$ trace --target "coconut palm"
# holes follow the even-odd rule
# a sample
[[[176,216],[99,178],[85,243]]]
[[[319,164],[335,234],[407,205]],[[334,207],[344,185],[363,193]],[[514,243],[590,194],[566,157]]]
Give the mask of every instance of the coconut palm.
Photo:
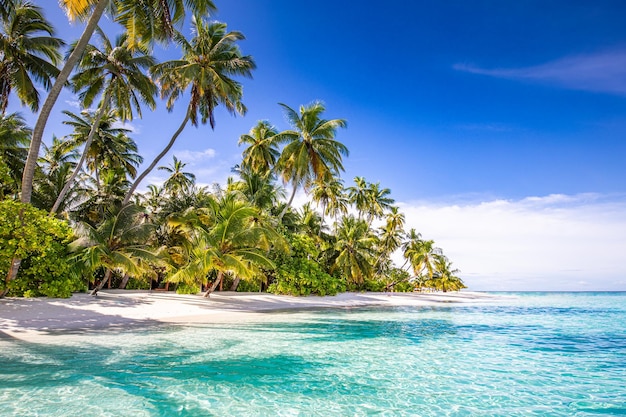
[[[280,155],[280,153],[277,147],[280,139],[277,129],[267,121],[259,121],[250,131],[248,134],[241,135],[239,139],[239,145],[245,144],[249,146],[243,152],[242,168],[247,168],[251,171],[259,173],[263,175],[270,175]]]
[[[164,190],[174,197],[178,196],[180,193],[189,191],[195,182],[195,175],[188,172],[183,172],[183,168],[187,165],[173,156],[173,164],[170,166],[162,166],[157,169],[163,170],[169,173],[170,175],[165,181],[163,185]]]
[[[28,149],[28,145],[30,140],[31,130],[27,127],[23,118],[17,113],[6,115],[0,113],[0,159],[6,166],[8,178],[12,184],[7,181],[0,185],[0,194],[4,195],[17,194]]]
[[[441,249],[434,247],[434,240],[423,240],[421,234],[416,232],[415,229],[410,229],[407,240],[402,246],[404,258],[409,262],[415,275],[419,276],[426,272],[428,277],[432,279],[435,269],[435,255],[441,255]]]
[[[96,228],[83,222],[78,229],[80,238],[71,244],[71,249],[75,252],[74,259],[84,271],[88,272],[92,276],[100,268],[105,268],[105,274],[100,284],[95,287],[91,294],[96,295],[110,279],[115,270],[131,276],[138,277],[147,272],[146,262],[158,262],[158,258],[152,250],[146,244],[154,230],[154,225],[143,221],[143,211],[136,205],[126,205],[117,212],[110,212],[106,220]]]
[[[350,203],[354,205],[358,212],[358,217],[359,219],[363,218],[368,206],[368,184],[364,177],[360,177],[356,176],[354,180],[355,185],[347,189]]]
[[[342,119],[325,120],[321,118],[321,114],[326,110],[321,102],[317,101],[307,106],[300,106],[299,113],[285,104],[280,103],[293,130],[288,130],[280,133],[281,141],[287,142],[277,163],[278,169],[282,176],[284,183],[292,183],[293,189],[290,199],[278,218],[282,218],[291,205],[299,187],[328,175],[339,175],[339,171],[344,171],[342,157],[349,154],[347,147],[335,139],[337,129],[347,127],[347,122]]]
[[[256,207],[264,211],[269,211],[278,204],[278,201],[284,197],[284,190],[275,184],[275,177],[262,174],[251,170],[247,168],[240,168],[237,171],[241,180],[232,182],[229,187],[230,190],[242,193],[246,200]]]
[[[146,49],[138,47],[131,49],[128,44],[128,35],[119,35],[114,46],[99,27],[96,31],[102,44],[102,50],[92,45],[88,45],[79,64],[80,71],[72,79],[74,89],[79,92],[79,97],[84,108],[89,108],[97,97],[101,97],[98,108],[94,115],[90,129],[84,144],[83,154],[78,162],[73,174],[59,195],[57,202],[62,200],[80,171],[85,160],[92,151],[91,146],[102,119],[106,115],[110,117],[113,113],[122,121],[133,120],[133,109],[141,117],[141,103],[146,104],[149,108],[154,109],[156,104],[154,99],[157,89],[155,84],[144,72],[156,62]],[[55,204],[51,211],[56,212],[59,204]]]
[[[35,86],[35,82],[41,83],[46,90],[50,89],[53,78],[57,76],[59,71],[55,65],[62,59],[59,50],[64,44],[61,39],[54,37],[54,28],[45,18],[41,8],[26,0],[13,0],[13,12],[4,15],[1,20],[0,41],[0,55],[2,59],[0,63],[0,113],[5,114],[11,92],[14,91],[23,105],[28,105],[34,113],[39,109],[39,94]]]
[[[35,207],[49,211],[56,201],[59,194],[74,170],[79,154],[77,150],[67,148],[66,143],[54,136],[52,137],[52,143],[49,147],[44,144],[44,154],[40,157],[39,162],[41,169],[41,173],[38,177],[33,194],[32,202]],[[77,187],[73,187],[71,192],[67,193],[61,202],[58,212],[62,213],[67,209],[71,207],[78,201],[82,190]]]
[[[453,291],[458,291],[464,288],[466,288],[461,279],[454,274],[461,272],[457,269],[452,269],[452,264],[445,255],[437,254],[434,257],[435,272],[431,280],[434,287],[445,292],[452,290]]]
[[[237,31],[227,32],[226,24],[217,22],[207,23],[199,18],[193,18],[194,37],[189,41],[180,36],[176,37],[183,51],[183,56],[180,60],[161,63],[152,68],[152,73],[161,86],[161,95],[167,98],[167,109],[172,110],[174,103],[185,90],[190,89],[190,99],[184,119],[166,146],[157,156],[147,169],[137,178],[125,198],[124,203],[127,203],[141,181],[148,175],[171,148],[189,121],[195,127],[200,121],[203,125],[208,121],[211,127],[215,126],[214,110],[221,103],[230,114],[245,114],[246,109],[241,100],[243,94],[242,85],[232,77],[239,76],[250,77],[255,65],[251,57],[242,55],[237,42],[244,39],[244,35]]]
[[[391,190],[387,188],[380,188],[380,183],[370,183],[366,191],[367,199],[367,212],[368,224],[371,224],[375,218],[381,218],[387,210],[391,208],[394,201],[393,199],[388,197],[391,192]]]
[[[205,294],[206,298],[221,284],[224,274],[231,273],[238,277],[249,279],[262,273],[260,268],[273,268],[273,263],[268,256],[268,252],[271,247],[284,248],[284,240],[274,229],[257,221],[259,210],[240,199],[233,193],[227,193],[222,197],[211,200],[208,207],[195,210],[178,221],[187,231],[193,244],[186,264],[168,280],[172,282],[188,282],[195,283],[199,280],[204,280],[208,273],[215,271],[217,278]]]
[[[70,118],[62,123],[74,128],[74,132],[69,137],[65,144],[66,149],[75,149],[80,146],[85,146],[81,159],[86,161],[87,168],[95,174],[96,184],[100,181],[100,171],[104,169],[113,169],[122,168],[133,179],[136,175],[136,169],[143,159],[137,152],[137,144],[126,135],[132,131],[118,126],[118,121],[115,110],[110,110],[100,118],[97,128],[94,129],[96,116],[85,111],[78,115],[68,111],[62,112]],[[90,134],[92,142],[87,149],[87,144]]]
[[[169,39],[172,35],[171,27],[176,23],[184,21],[187,9],[193,13],[206,14],[215,10],[215,6],[211,0],[198,0],[192,1],[172,0],[60,0],[70,19],[88,20],[82,35],[67,58],[63,67],[59,73],[42,107],[35,125],[23,176],[22,183],[21,201],[29,204],[31,197],[35,170],[44,130],[53,107],[61,91],[66,84],[70,75],[83,53],[104,11],[108,7],[112,15],[125,25],[129,34],[131,44],[148,43],[154,40]]]
[[[390,257],[392,253],[401,247],[405,234],[403,230],[405,219],[404,214],[400,213],[397,207],[392,207],[390,213],[386,216],[386,224],[379,229],[378,240],[377,244],[379,253],[375,266],[382,265],[383,262]]]
[[[337,231],[337,239],[335,248],[338,253],[335,261],[334,268],[340,271],[347,281],[358,285],[363,283],[365,279],[369,278],[373,275],[373,270],[372,266],[374,258],[374,249],[375,239],[366,222],[350,215],[343,217]]]
[[[312,199],[319,205],[321,204],[321,208],[322,212],[321,216],[322,224],[323,226],[325,215],[334,215],[343,210],[344,214],[347,210],[347,203],[342,205],[341,203],[346,201],[344,194],[343,180],[332,175],[327,175],[314,181],[310,187]]]

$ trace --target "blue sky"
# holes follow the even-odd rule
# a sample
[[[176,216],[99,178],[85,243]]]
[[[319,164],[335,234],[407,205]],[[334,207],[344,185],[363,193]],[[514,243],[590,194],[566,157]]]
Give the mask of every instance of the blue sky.
[[[260,119],[268,119],[280,129],[288,128],[277,102],[295,107],[319,99],[327,104],[326,118],[347,118],[348,128],[339,132],[338,139],[351,149],[343,178],[348,186],[357,175],[388,188],[407,216],[407,223],[438,244],[448,254],[472,290],[566,289],[571,290],[626,290],[626,184],[626,24],[626,5],[621,1],[419,1],[355,2],[322,0],[312,3],[281,0],[216,0],[219,12],[214,18],[247,35],[240,48],[255,58],[258,67],[252,80],[244,80],[247,115],[241,118],[218,112],[216,129],[188,127],[173,151],[195,173],[200,184],[223,183],[231,167],[241,159],[236,140]],[[169,114],[160,102],[158,111],[130,123],[141,152],[148,161],[160,150],[183,117],[186,103],[182,102]],[[76,38],[82,29],[80,24],[70,27],[56,2],[39,0],[63,37]],[[60,123],[60,110],[71,109],[76,97],[64,92],[46,129],[46,137],[68,133]],[[172,48],[158,53],[161,60],[176,58],[177,51]],[[159,181],[158,172],[150,180]]]

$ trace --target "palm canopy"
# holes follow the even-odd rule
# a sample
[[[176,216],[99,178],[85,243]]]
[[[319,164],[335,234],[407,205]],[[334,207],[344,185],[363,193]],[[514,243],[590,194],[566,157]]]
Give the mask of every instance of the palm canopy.
[[[22,177],[22,173],[28,150],[31,132],[21,115],[14,113],[8,115],[0,114],[0,161],[5,165],[10,181],[6,181],[4,184],[0,183],[0,197],[6,195],[14,193],[18,188],[17,186]]]
[[[364,280],[371,277],[373,273],[372,262],[373,264],[375,238],[370,232],[369,227],[366,222],[349,215],[343,218],[337,232],[337,241],[335,247],[338,252],[334,267],[335,269],[339,269],[349,282],[357,284],[362,284]]]
[[[2,17],[2,23],[0,33],[0,55],[3,59],[0,63],[0,112],[4,113],[7,108],[10,94],[14,90],[23,105],[28,105],[34,113],[39,110],[39,94],[34,82],[40,83],[47,90],[51,87],[53,78],[57,76],[59,71],[55,65],[62,59],[59,50],[64,44],[61,39],[54,37],[54,30],[51,24],[45,19],[41,8],[28,1],[22,0],[14,0],[13,5],[13,10]]]
[[[246,109],[241,101],[243,93],[242,85],[232,77],[239,76],[249,77],[255,65],[251,57],[242,55],[237,42],[245,38],[238,32],[226,32],[226,25],[218,22],[208,23],[196,17],[192,20],[194,37],[189,41],[179,34],[175,37],[183,49],[183,56],[181,60],[170,61],[155,65],[150,71],[160,85],[162,97],[167,97],[167,109],[172,110],[175,102],[186,90],[190,89],[190,99],[185,117],[181,124],[165,147],[133,184],[124,199],[124,203],[128,202],[140,183],[156,166],[172,147],[189,120],[196,127],[199,120],[204,124],[208,121],[213,129],[215,125],[214,110],[220,103],[231,113],[245,114]]]
[[[250,56],[243,56],[236,42],[246,38],[238,31],[227,32],[226,24],[218,22],[208,23],[197,17],[192,20],[193,36],[189,41],[179,34],[175,37],[183,52],[183,57],[179,60],[170,61],[159,64],[152,68],[152,73],[161,85],[161,95],[167,98],[167,108],[171,111],[176,100],[189,88],[190,95],[188,115],[192,125],[197,126],[199,121],[204,124],[208,121],[211,127],[215,127],[214,109],[221,103],[232,114],[245,114],[246,108],[242,102],[243,89],[241,83],[235,80],[235,76],[251,77],[251,72],[256,66]]]
[[[102,3],[108,8],[108,13],[114,16],[115,20],[124,26],[129,37],[132,46],[144,46],[154,41],[161,42],[171,39],[174,35],[176,25],[182,24],[187,13],[206,15],[216,12],[217,8],[212,0],[107,0],[60,0],[60,4],[65,10],[70,20],[83,20],[89,17],[96,6]]]
[[[136,168],[144,160],[137,152],[137,144],[126,135],[131,131],[122,127],[117,127],[118,120],[115,111],[108,111],[100,120],[96,127],[92,142],[86,152],[87,167],[96,174],[104,168],[116,169],[121,167],[132,179],[136,174]],[[65,110],[64,113],[69,119],[62,122],[74,128],[65,145],[68,150],[76,148],[86,144],[90,133],[95,122],[93,113],[84,112],[79,115]]]
[[[152,250],[146,244],[153,232],[154,225],[144,222],[142,209],[134,205],[123,206],[118,212],[112,212],[100,226],[96,227],[83,223],[79,227],[80,238],[70,245],[71,250],[75,252],[75,259],[82,270],[92,275],[98,268],[104,268],[107,272],[99,288],[94,289],[93,295],[101,288],[114,269],[136,277],[147,271],[146,262],[158,262],[158,258]]]
[[[411,229],[408,234],[407,241],[402,245],[403,255],[406,260],[410,263],[416,276],[422,275],[426,271],[428,276],[432,278],[435,270],[435,255],[441,255],[441,249],[435,247],[433,240],[423,240],[421,234],[416,232],[415,229]]]
[[[162,166],[157,169],[163,170],[169,173],[170,175],[163,184],[163,188],[172,195],[176,196],[182,192],[187,192],[192,188],[195,182],[195,175],[191,173],[182,171],[187,164],[179,160],[174,156],[172,166]]]
[[[270,175],[280,155],[280,153],[277,147],[279,142],[278,130],[267,121],[259,121],[250,131],[248,134],[244,134],[240,136],[238,144],[240,145],[244,144],[248,147],[243,151],[243,156],[242,167],[247,168],[252,171],[260,173],[262,175]]]
[[[97,97],[101,96],[100,108],[106,110],[110,108],[115,109],[119,118],[123,121],[133,119],[133,108],[141,118],[141,104],[146,104],[150,109],[154,109],[156,105],[155,98],[157,87],[150,77],[145,72],[157,62],[144,47],[133,48],[129,47],[127,34],[119,35],[113,45],[101,29],[97,28],[96,32],[99,36],[101,48],[88,44],[79,63],[79,71],[71,79],[74,90],[79,93],[79,97],[84,108],[90,108]]]
[[[307,106],[300,106],[299,113],[285,104],[279,103],[283,108],[288,121],[293,129],[285,131],[280,133],[281,139],[287,143],[277,163],[285,181],[295,184],[302,184],[309,180],[319,179],[329,174],[335,175],[344,170],[343,166],[342,157],[349,154],[347,147],[335,139],[337,129],[347,127],[347,122],[342,119],[325,120],[321,118],[321,114],[325,111],[325,107],[321,102],[317,101]]]
[[[243,278],[251,278],[260,272],[260,268],[273,268],[273,262],[268,258],[267,253],[271,247],[284,249],[285,245],[284,239],[272,228],[257,221],[260,216],[258,209],[238,198],[236,193],[226,193],[223,197],[211,199],[207,207],[195,210],[172,223],[180,225],[186,229],[192,242],[188,263],[169,279],[173,282],[203,280],[210,271],[218,272],[218,277],[212,289],[207,294],[214,289],[225,273],[231,272]]]

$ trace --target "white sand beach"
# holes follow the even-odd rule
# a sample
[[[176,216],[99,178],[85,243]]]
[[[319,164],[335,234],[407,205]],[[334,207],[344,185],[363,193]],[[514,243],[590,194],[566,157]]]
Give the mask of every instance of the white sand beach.
[[[272,318],[271,312],[279,312],[326,308],[354,308],[368,306],[419,306],[440,305],[444,303],[471,303],[488,301],[499,297],[491,294],[472,292],[435,293],[343,293],[336,296],[319,296],[299,297],[254,293],[218,292],[207,298],[197,295],[179,295],[174,293],[120,290],[105,290],[94,297],[88,294],[74,294],[70,299],[26,298],[8,298],[0,300],[0,337],[8,337],[30,341],[48,341],[63,336],[98,331],[136,327],[154,326],[163,323],[191,324],[206,323],[221,323],[248,320],[266,320]]]

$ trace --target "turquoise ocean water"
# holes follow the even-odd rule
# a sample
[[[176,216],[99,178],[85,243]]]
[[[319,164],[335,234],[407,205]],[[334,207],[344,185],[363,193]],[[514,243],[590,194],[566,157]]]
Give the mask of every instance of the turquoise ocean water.
[[[57,338],[53,346],[0,339],[0,416],[418,416],[597,416],[626,415],[626,293],[509,293],[494,302],[475,304],[451,304],[434,307],[346,309],[268,314],[266,321],[186,327],[167,326],[145,330],[94,333]]]

